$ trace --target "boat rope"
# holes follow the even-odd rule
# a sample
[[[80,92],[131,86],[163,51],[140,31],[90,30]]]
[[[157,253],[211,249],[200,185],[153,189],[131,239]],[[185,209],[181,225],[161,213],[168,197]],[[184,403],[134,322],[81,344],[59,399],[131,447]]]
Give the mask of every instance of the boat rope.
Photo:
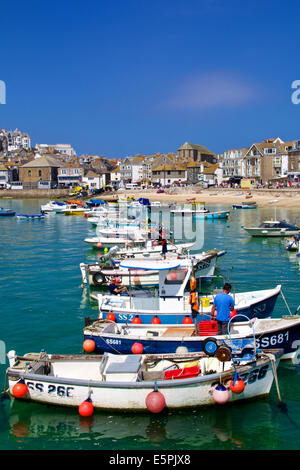
[[[267,355],[270,359],[273,372],[273,374],[276,386],[278,398],[279,400],[279,406],[282,406],[283,404],[281,397],[278,380],[277,370],[276,365],[276,359],[274,355],[269,353]]]
[[[282,291],[282,289],[280,289],[280,292],[284,301],[285,304],[290,315],[292,315],[292,313],[288,305],[284,295]]]

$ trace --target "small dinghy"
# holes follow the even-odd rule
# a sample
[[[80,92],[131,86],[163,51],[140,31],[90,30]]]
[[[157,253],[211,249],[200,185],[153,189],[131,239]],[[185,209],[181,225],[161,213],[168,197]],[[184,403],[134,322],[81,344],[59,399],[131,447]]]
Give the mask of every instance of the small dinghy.
[[[10,209],[8,209],[0,208],[0,216],[15,216],[16,212]]]
[[[92,355],[64,355],[40,353],[30,353],[23,356],[17,356],[15,351],[8,352],[9,366],[6,372],[9,386],[9,394],[14,398],[29,401],[77,408],[80,415],[88,416],[93,414],[94,409],[126,411],[146,411],[158,413],[165,409],[177,409],[231,403],[265,396],[269,394],[275,377],[277,385],[277,369],[283,350],[274,350],[270,352],[259,351],[248,360],[241,357],[234,357],[227,348],[219,348],[213,358],[202,353],[197,354],[123,355],[104,354],[103,356]]]

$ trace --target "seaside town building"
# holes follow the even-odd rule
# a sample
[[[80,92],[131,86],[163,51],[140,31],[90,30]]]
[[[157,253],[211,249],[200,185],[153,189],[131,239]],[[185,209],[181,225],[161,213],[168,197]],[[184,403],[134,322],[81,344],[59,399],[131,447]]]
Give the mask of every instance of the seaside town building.
[[[24,149],[29,150],[31,147],[31,143],[30,134],[21,132],[18,128],[13,131],[11,130],[5,130],[3,127],[0,132],[1,147],[1,151],[5,153],[12,152],[19,149]]]
[[[50,154],[48,153],[53,153],[63,156],[61,157],[66,157],[66,159],[76,156],[76,153],[73,147],[69,144],[57,144],[53,145],[45,144],[36,144],[35,146],[35,150],[39,153],[45,153]]]
[[[63,187],[78,186],[82,183],[82,181],[84,174],[84,169],[79,163],[78,158],[73,158],[73,159],[64,164],[62,164],[58,170],[58,183],[59,187]]]
[[[217,158],[215,154],[202,145],[193,144],[186,141],[178,150],[179,159],[182,163],[197,162],[201,162],[205,161],[213,164],[217,163]]]
[[[52,155],[42,155],[37,157],[29,162],[23,165],[19,169],[19,181],[22,185],[24,189],[48,189],[52,188],[57,187],[58,183],[58,171],[62,163]]]

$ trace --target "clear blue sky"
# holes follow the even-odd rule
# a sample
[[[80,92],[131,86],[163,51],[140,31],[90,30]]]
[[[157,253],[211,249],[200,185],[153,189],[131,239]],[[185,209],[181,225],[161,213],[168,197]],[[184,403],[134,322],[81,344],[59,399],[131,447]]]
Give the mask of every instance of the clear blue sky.
[[[1,127],[29,132],[33,143],[71,143],[79,154],[88,153],[102,155],[111,158],[141,153],[174,152],[186,141],[206,145],[212,152],[221,153],[226,149],[242,147],[269,137],[279,136],[286,140],[300,138],[300,105],[293,105],[291,99],[291,83],[300,78],[299,61],[299,29],[300,1],[252,0],[123,0],[91,1],[62,0],[44,1],[25,0],[1,3],[1,68],[0,79],[6,82],[6,105],[0,105]]]

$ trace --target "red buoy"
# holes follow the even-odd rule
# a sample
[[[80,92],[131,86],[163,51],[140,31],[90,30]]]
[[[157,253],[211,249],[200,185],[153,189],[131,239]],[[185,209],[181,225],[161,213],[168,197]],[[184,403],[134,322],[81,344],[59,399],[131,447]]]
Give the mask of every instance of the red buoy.
[[[134,276],[133,280],[134,280],[135,283],[138,283],[140,280],[139,276]]]
[[[185,316],[183,319],[182,323],[185,324],[192,324],[193,322],[192,318],[189,316]]]
[[[147,409],[151,412],[154,413],[159,413],[164,409],[165,405],[166,404],[164,395],[161,392],[157,391],[151,391],[147,396],[145,401]]]
[[[100,248],[102,247],[102,244],[101,243],[97,243],[97,247]]]
[[[133,354],[143,354],[144,348],[142,344],[137,342],[135,342],[132,346],[131,350]]]
[[[239,394],[243,392],[245,388],[245,384],[243,380],[238,377],[236,380],[231,380],[229,386],[230,388],[233,393]]]
[[[161,324],[161,322],[158,316],[154,316],[152,320],[151,319],[151,324]]]
[[[112,321],[112,322],[116,322],[116,317],[114,313],[109,313],[106,315],[106,319]]]
[[[177,278],[177,273],[173,272],[174,273],[170,273],[170,276],[171,280],[176,280]]]
[[[132,324],[141,324],[142,322],[142,321],[139,316],[135,316],[132,321]]]
[[[94,411],[94,407],[91,400],[89,399],[87,399],[79,405],[79,409],[78,410],[80,415],[85,417],[90,416],[92,415]]]
[[[115,278],[115,283],[117,284],[121,282],[121,279],[118,277]]]
[[[94,351],[96,346],[95,341],[91,339],[86,339],[83,343],[83,348],[85,352],[89,353]]]
[[[13,395],[17,398],[21,398],[25,396],[27,394],[28,390],[28,388],[23,379],[15,384],[12,390]]]

